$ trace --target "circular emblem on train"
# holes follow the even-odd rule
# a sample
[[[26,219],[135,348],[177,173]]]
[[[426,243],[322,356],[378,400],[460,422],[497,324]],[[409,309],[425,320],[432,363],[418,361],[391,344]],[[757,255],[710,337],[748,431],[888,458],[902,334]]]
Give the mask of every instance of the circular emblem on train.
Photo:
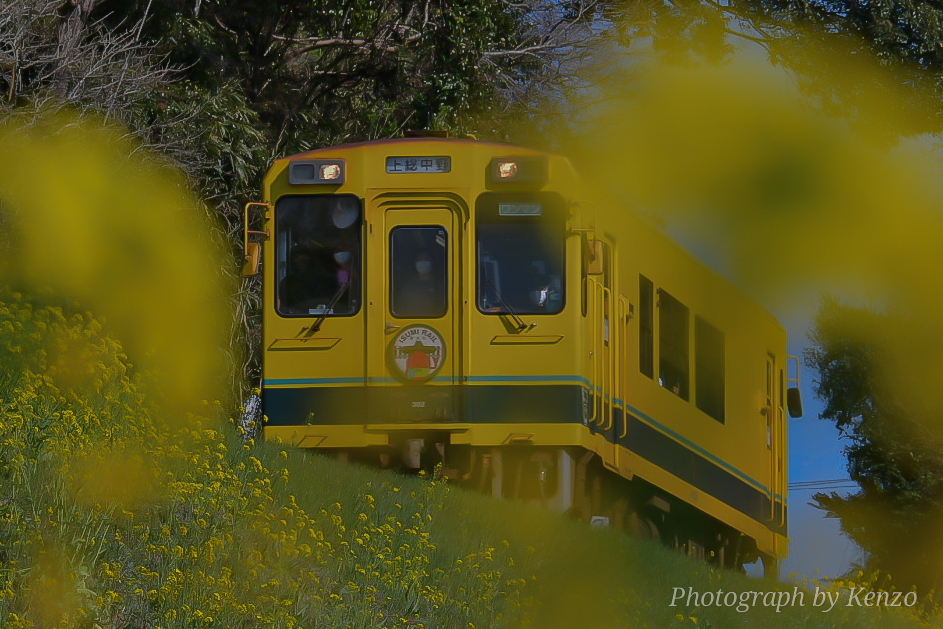
[[[434,329],[426,325],[417,324],[405,327],[394,337],[389,347],[391,365],[395,375],[406,382],[415,383],[423,383],[433,378],[440,370],[444,362],[446,347],[441,335]]]

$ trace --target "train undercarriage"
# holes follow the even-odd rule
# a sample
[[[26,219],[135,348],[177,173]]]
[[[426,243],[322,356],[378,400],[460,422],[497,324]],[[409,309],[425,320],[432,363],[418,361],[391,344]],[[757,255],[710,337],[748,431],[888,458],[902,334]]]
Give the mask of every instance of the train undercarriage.
[[[638,477],[626,478],[606,468],[599,454],[577,447],[552,447],[515,444],[492,447],[450,444],[448,432],[402,432],[387,446],[334,450],[335,456],[341,460],[407,472],[425,471],[438,474],[465,489],[496,497],[539,505],[598,527],[615,528],[642,539],[658,542],[688,556],[725,568],[743,571],[745,565],[762,559],[765,577],[778,577],[776,560],[758,551],[754,540]]]

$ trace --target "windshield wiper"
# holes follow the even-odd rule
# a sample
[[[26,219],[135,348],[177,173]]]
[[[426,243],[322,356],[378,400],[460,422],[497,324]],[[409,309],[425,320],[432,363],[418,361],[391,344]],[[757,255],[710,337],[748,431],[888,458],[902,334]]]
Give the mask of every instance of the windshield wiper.
[[[341,283],[337,291],[332,298],[327,306],[322,309],[322,312],[318,320],[310,327],[304,337],[308,337],[319,331],[326,318],[327,314],[331,312],[348,288],[350,283],[349,280]]]
[[[529,326],[512,308],[504,299],[500,294],[495,285],[490,279],[485,278],[485,282],[513,320],[518,331],[523,331],[530,327],[534,327],[536,323],[532,324]]]

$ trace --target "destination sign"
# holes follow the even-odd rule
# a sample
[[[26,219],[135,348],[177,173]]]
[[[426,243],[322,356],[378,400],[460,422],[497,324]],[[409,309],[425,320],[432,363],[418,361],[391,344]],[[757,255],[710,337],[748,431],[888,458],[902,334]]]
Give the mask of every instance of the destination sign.
[[[499,215],[504,216],[538,216],[542,215],[542,207],[540,204],[518,203],[501,203],[499,206]]]
[[[407,173],[447,173],[451,171],[451,160],[450,156],[412,156],[408,157],[386,157],[386,173]]]

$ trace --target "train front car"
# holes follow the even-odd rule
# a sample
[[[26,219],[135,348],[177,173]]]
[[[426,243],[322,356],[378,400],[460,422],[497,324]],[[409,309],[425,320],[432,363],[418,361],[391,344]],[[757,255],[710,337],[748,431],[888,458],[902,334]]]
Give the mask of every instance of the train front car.
[[[411,469],[442,467],[446,476],[495,496],[531,501],[673,543],[696,555],[713,551],[720,564],[736,566],[760,554],[769,560],[785,553],[785,423],[782,416],[785,334],[771,317],[656,231],[624,212],[606,212],[606,205],[588,203],[569,162],[560,157],[501,144],[427,137],[354,144],[308,152],[276,161],[265,178],[263,212],[263,409],[268,419],[264,437],[368,463]],[[248,243],[250,267],[258,245]]]
[[[323,448],[348,457],[415,468],[442,464],[454,474],[475,478],[501,494],[507,474],[496,474],[502,455],[489,449],[514,444],[574,445],[579,442],[582,395],[580,368],[579,307],[565,307],[568,284],[579,287],[579,269],[566,262],[581,259],[572,202],[579,184],[566,160],[533,151],[473,141],[424,138],[349,145],[297,155],[276,162],[265,179],[267,210],[263,228],[269,240],[264,249],[263,390],[266,436],[306,447]]]

